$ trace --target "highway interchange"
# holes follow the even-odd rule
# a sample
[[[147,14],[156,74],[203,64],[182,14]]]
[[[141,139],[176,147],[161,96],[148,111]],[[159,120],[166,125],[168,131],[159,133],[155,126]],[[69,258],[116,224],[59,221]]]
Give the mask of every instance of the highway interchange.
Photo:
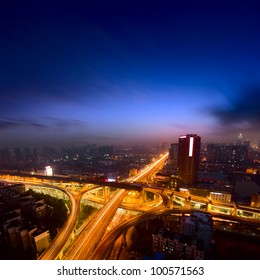
[[[129,189],[121,188],[113,195],[89,222],[79,236],[76,238],[74,234],[74,230],[77,223],[80,210],[80,202],[83,195],[87,192],[100,186],[91,184],[77,192],[59,187],[59,183],[56,184],[52,182],[51,187],[48,183],[41,184],[47,187],[55,188],[67,194],[71,204],[70,212],[67,221],[62,228],[59,233],[53,241],[51,245],[39,258],[41,260],[66,259],[64,260],[101,259],[105,259],[113,246],[113,242],[126,230],[133,225],[142,221],[148,219],[167,213],[190,213],[191,209],[165,209],[163,203],[159,203],[155,206],[149,208],[143,209],[143,213],[136,216],[129,220],[125,221],[108,232],[106,230],[109,224],[122,202],[129,193]],[[169,153],[167,153],[145,168],[135,176],[127,179],[124,183],[134,183],[148,181],[155,172],[161,169],[162,166],[167,159]],[[224,215],[218,215],[215,213],[220,219],[225,219]],[[260,225],[259,221],[253,221],[259,225]],[[237,217],[235,218],[238,220],[244,220]],[[31,182],[32,185],[36,183]]]

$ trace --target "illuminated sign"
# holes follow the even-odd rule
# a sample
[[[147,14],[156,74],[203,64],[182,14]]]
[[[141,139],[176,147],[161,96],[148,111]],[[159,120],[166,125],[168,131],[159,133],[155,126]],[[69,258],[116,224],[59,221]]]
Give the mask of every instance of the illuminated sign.
[[[116,179],[110,178],[109,179],[108,177],[107,182],[116,182]]]
[[[189,148],[189,157],[192,157],[193,153],[193,147],[194,141],[194,137],[190,137]]]
[[[184,136],[180,136],[180,138],[186,138],[185,134]]]
[[[51,167],[52,166],[46,166],[45,169],[45,174],[48,176],[53,176],[53,171]]]

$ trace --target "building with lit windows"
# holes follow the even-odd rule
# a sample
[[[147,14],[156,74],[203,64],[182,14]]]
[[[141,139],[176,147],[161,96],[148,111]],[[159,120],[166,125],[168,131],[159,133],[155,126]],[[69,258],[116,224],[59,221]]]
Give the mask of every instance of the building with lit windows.
[[[211,193],[210,191],[210,199],[213,201],[217,201],[230,203],[231,201],[231,193],[229,192],[220,191],[222,192],[216,192],[212,191]]]
[[[207,163],[216,165],[214,166],[221,165],[223,166],[221,167],[225,170],[241,170],[241,171],[245,169],[248,158],[248,146],[246,145],[236,145],[216,144],[208,144],[207,147]]]
[[[161,228],[156,232],[153,233],[153,251],[163,253],[167,259],[203,259],[207,256],[210,249],[211,242],[212,238],[212,220],[211,215],[206,213],[194,211],[190,216],[184,216],[182,220],[182,226],[180,232],[176,232],[165,228]]]
[[[251,201],[250,206],[253,207],[260,207],[260,192],[256,192],[258,193],[252,194],[251,199]]]
[[[201,137],[196,134],[186,134],[188,135],[184,135],[180,136],[179,140],[178,151],[178,171],[179,179],[186,184],[191,185],[197,182],[198,177],[198,173],[200,162],[200,153]]]
[[[183,230],[183,234],[186,236],[194,237],[195,236],[197,240],[203,241],[203,250],[207,251],[209,249],[212,237],[212,219],[211,215],[206,213],[194,211],[190,216],[188,216],[184,217]]]
[[[203,242],[199,240],[190,236],[186,236],[183,234],[171,231],[167,229],[160,229],[158,233],[153,233],[153,252],[162,252],[167,259],[187,259],[185,260],[194,259],[204,259],[205,253],[203,249]]]

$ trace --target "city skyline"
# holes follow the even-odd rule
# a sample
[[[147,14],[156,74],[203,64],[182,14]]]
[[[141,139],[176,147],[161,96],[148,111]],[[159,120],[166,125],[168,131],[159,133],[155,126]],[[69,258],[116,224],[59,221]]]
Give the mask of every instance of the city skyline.
[[[15,1],[15,5],[11,3],[5,3],[2,8],[0,23],[1,52],[0,56],[1,62],[0,90],[1,94],[0,112],[1,147],[80,145],[95,143],[100,144],[113,144],[155,142],[176,142],[180,135],[190,133],[198,134],[202,137],[202,141],[233,142],[241,132],[246,139],[259,141],[260,137],[260,118],[258,105],[260,101],[259,67],[260,57],[259,53],[260,41],[258,34],[260,23],[259,15],[260,9],[257,1],[184,1],[167,1],[148,3],[133,1],[98,1],[90,4],[83,1],[76,4],[52,2],[52,4],[26,3]]]

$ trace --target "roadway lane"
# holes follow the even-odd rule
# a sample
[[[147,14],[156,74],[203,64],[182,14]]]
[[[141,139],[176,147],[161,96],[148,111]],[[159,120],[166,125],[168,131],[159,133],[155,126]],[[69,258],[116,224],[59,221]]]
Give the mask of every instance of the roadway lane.
[[[98,242],[99,242],[103,235],[109,223],[110,222],[125,196],[129,193],[127,191],[121,188],[113,197],[95,216],[86,227],[84,231],[77,238],[69,249],[65,254],[63,259],[70,260],[80,260],[89,259]]]
[[[114,196],[108,204],[104,206],[90,222],[82,233],[77,238],[64,256],[63,258],[71,260],[76,259],[88,259],[97,244],[101,239],[109,223],[113,217],[124,198],[129,193],[124,189],[122,189]],[[77,222],[80,210],[80,200],[83,194],[84,193],[80,193],[74,197],[69,191],[65,192],[68,194],[71,201],[71,212],[66,223],[54,240],[52,244],[39,258],[41,260],[47,260],[56,259],[57,257],[64,248],[74,229]],[[149,165],[138,174],[130,179],[125,181],[130,182],[137,181],[154,172],[164,163],[168,156],[168,152],[158,160]],[[58,189],[65,190],[58,187],[54,187]]]
[[[72,233],[77,222],[80,209],[79,204],[80,206],[80,200],[83,193],[79,194],[76,198],[70,193],[67,190],[67,193],[69,196],[71,204],[71,211],[69,215],[68,219],[65,224],[55,238],[52,243],[50,247],[44,251],[44,253],[37,259],[42,260],[52,260],[56,259],[59,254],[65,246],[68,240]]]
[[[88,189],[73,195],[70,191],[64,189],[59,187],[55,187],[47,185],[49,187],[56,188],[63,191],[64,192],[68,195],[71,203],[71,210],[68,219],[55,238],[52,243],[50,247],[46,249],[43,253],[38,259],[41,260],[52,260],[56,259],[66,246],[69,241],[71,236],[78,221],[78,219],[80,212],[80,202],[83,195],[89,190],[97,188],[96,186],[92,187]]]
[[[191,209],[168,209],[161,207],[156,208],[158,209],[153,209],[137,216],[128,221],[126,221],[120,225],[119,225],[112,230],[104,237],[100,243],[98,248],[94,251],[90,259],[93,260],[105,260],[108,256],[113,247],[116,240],[127,230],[131,227],[143,221],[151,219],[156,218],[161,215],[180,214],[190,214],[195,211],[211,214],[213,220],[223,221],[229,223],[239,223],[242,225],[256,226],[256,227],[260,225],[260,221],[255,221],[238,218],[233,216],[231,217],[224,215],[216,213],[210,213],[206,211],[202,211]]]
[[[157,160],[149,165],[136,175],[125,180],[127,182],[145,182],[149,181],[146,179],[148,178],[153,174],[159,170],[160,170],[166,160],[167,160],[169,153],[167,153],[165,154]]]
[[[104,206],[90,222],[87,226],[85,230],[81,233],[64,256],[63,259],[72,260],[76,259],[80,260],[85,259],[89,259],[93,251],[103,236],[107,227],[109,223],[113,217],[124,198],[129,192],[123,189],[116,194],[106,206]],[[131,182],[136,181],[145,176],[147,176],[156,170],[158,170],[168,157],[168,152],[158,160],[154,162],[141,171],[140,173],[133,177],[129,178],[126,182]]]
[[[114,245],[114,243],[126,230],[135,225],[146,220],[152,219],[157,217],[165,213],[165,208],[161,206],[141,214],[135,217],[128,221],[126,221],[109,232],[102,240],[99,245],[95,250],[92,255],[90,259],[93,260],[102,260],[107,259],[107,257]],[[173,211],[176,213],[181,214],[186,213],[190,213],[193,211],[191,210],[187,210],[175,209],[177,210],[171,210],[171,214]]]

